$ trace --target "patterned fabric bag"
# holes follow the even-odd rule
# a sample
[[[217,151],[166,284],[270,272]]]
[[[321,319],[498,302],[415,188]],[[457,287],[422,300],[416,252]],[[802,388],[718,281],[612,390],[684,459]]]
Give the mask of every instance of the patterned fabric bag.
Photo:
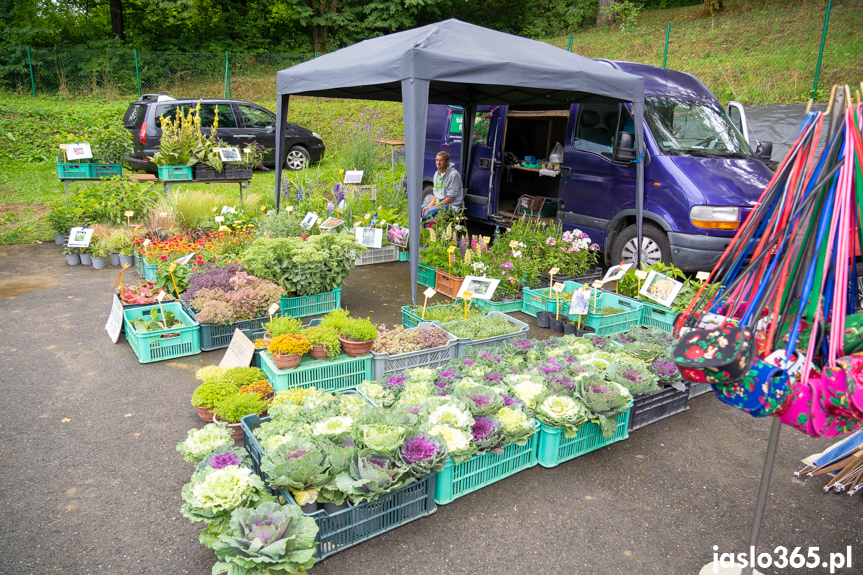
[[[822,404],[824,409],[832,415],[863,420],[863,354],[856,354],[838,359],[835,367],[825,367],[823,377],[823,387]]]
[[[749,370],[755,358],[752,332],[746,327],[737,327],[730,324],[713,330],[692,330],[683,335],[674,350],[673,359],[683,377],[694,382],[704,382],[721,385],[730,385],[744,376]]]
[[[741,380],[731,385],[712,385],[718,399],[749,414],[754,417],[762,417],[772,415],[786,408],[790,392],[789,378],[780,367],[758,360]]]
[[[813,437],[832,437],[853,432],[860,426],[860,420],[839,415],[830,414],[823,407],[825,382],[820,377],[813,374],[807,381],[793,382],[788,407],[778,416],[781,422]]]

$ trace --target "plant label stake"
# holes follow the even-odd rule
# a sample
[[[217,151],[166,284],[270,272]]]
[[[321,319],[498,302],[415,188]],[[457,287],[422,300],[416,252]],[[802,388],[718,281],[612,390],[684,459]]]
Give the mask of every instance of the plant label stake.
[[[696,279],[703,282],[708,280],[710,277],[710,272],[705,271],[701,271],[696,273]]]
[[[176,297],[179,298],[179,293],[176,282],[174,277],[173,272],[176,268],[177,264],[176,262],[172,262],[169,267],[169,273],[171,277],[175,290]]]
[[[448,263],[448,270],[451,274],[451,270],[452,262],[453,258],[452,255],[456,249],[456,245],[455,247],[454,245],[449,247],[447,251],[450,257],[449,256]]]
[[[149,238],[148,238],[144,240],[143,245],[144,246],[146,247],[147,246],[151,243]]]
[[[514,249],[514,248],[518,246],[518,242],[515,240],[511,240],[509,244],[509,247]]]
[[[215,216],[214,219],[217,223],[221,223],[224,222],[224,216],[220,215],[219,216]]]
[[[277,303],[273,303],[268,310],[268,314],[270,318],[271,323],[272,322],[273,314],[277,312],[280,308],[279,304]]]
[[[472,303],[473,296],[473,292],[469,290],[465,290],[462,295],[464,299],[464,305],[465,303],[464,312],[464,319],[467,320],[467,316],[469,308]]]
[[[134,211],[125,211],[124,214],[126,218],[127,216],[127,225],[131,227],[130,220],[131,217],[134,216]]]
[[[647,272],[643,270],[636,270],[634,273],[635,275],[638,279],[638,291],[640,291],[641,287],[641,281],[645,280],[647,277]]]
[[[293,211],[293,206],[287,206],[285,209],[285,211],[289,213]]]
[[[592,313],[596,313],[597,296],[598,290],[598,289],[602,287],[603,284],[601,280],[595,280],[592,285],[594,289],[594,306],[593,304],[594,312]]]
[[[434,296],[437,292],[432,288],[429,288],[424,291],[424,296],[425,296],[424,300],[423,309],[421,317],[424,321],[425,318],[424,316],[425,314],[426,306],[428,299]]]
[[[561,293],[564,289],[564,284],[559,282],[553,284],[551,290],[556,293],[556,320],[560,320],[559,319],[560,297]],[[555,267],[551,269],[556,269]]]
[[[165,292],[161,290],[157,296],[157,299],[160,310],[162,317],[162,324],[165,330],[167,328],[166,319],[162,305],[162,301],[165,296]]]
[[[121,294],[124,290],[123,287],[122,276],[123,272],[129,267],[129,264],[125,264],[122,268],[118,274],[117,278],[112,285],[112,290],[119,286]]]

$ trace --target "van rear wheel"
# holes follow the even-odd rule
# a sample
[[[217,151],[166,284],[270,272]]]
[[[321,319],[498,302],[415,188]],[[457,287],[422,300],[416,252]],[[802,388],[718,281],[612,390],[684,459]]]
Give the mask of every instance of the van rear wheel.
[[[652,225],[644,224],[642,232],[641,260],[644,265],[649,267],[660,262],[667,264],[671,262],[671,256],[670,243],[662,230]],[[637,263],[637,228],[634,224],[625,228],[615,239],[611,252],[611,264],[616,265],[622,261],[626,263]]]
[[[432,184],[424,184],[422,191],[422,199],[421,203],[424,205],[431,203],[433,196],[433,188]]]

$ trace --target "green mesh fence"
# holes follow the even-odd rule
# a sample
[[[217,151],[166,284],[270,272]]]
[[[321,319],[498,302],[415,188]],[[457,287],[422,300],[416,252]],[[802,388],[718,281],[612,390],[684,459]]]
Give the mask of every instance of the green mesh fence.
[[[771,12],[750,13],[713,19],[672,23],[666,64],[668,68],[694,74],[724,103],[734,99],[747,104],[763,104],[805,102],[812,91],[826,8],[825,4],[817,6],[808,5]],[[820,101],[825,101],[833,84],[840,83],[858,84],[863,78],[863,12],[853,3],[832,6],[818,87]],[[662,66],[665,46],[666,26],[662,25],[638,27],[625,34],[592,29],[571,37],[572,51],[588,57],[632,61]],[[545,41],[566,50],[570,39],[563,37]],[[802,21],[809,23],[806,27],[789,24]]]
[[[104,97],[137,96],[140,87],[140,93],[162,93],[177,97],[224,97],[254,101],[275,99],[275,76],[278,71],[312,58],[312,54],[261,54],[223,53],[185,53],[43,49],[31,48],[32,82],[26,47],[0,50],[0,87],[25,94],[33,92],[33,84],[37,94],[99,95]]]

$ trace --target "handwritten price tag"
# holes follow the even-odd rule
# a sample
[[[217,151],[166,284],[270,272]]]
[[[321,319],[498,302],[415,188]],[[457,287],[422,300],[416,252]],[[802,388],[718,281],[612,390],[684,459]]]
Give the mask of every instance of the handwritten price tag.
[[[156,299],[160,302],[162,302],[165,296],[165,292],[164,291],[160,291],[156,297]]]
[[[454,253],[455,249],[456,251],[456,246],[450,246],[447,251],[450,254]]]
[[[602,288],[603,284],[604,283],[600,280],[596,280],[591,284],[594,288],[598,289]]]
[[[273,303],[268,310],[268,315],[272,315],[276,313],[280,308],[279,304],[277,303]]]
[[[178,263],[174,262],[170,264],[169,268],[169,272],[173,272],[176,268],[177,264]]]
[[[368,213],[364,214],[363,219],[367,219],[366,220],[370,219],[370,215],[371,214]]]
[[[484,245],[488,246],[489,245],[491,240],[489,236],[482,236],[482,240]]]
[[[518,242],[516,240],[512,240],[511,242],[510,240],[509,246],[510,248],[514,248],[518,246]]]
[[[432,298],[438,292],[432,288],[428,288],[423,292],[425,297],[428,298]]]
[[[143,243],[144,246],[148,246],[150,243],[150,239],[145,239]]]
[[[224,216],[215,216],[215,221],[220,223],[225,221],[223,220],[225,220]]]
[[[565,287],[563,283],[557,282],[552,286],[552,290],[559,293],[563,292],[564,288]]]
[[[474,294],[473,292],[469,290],[465,290],[462,295],[464,299],[469,301],[472,300]]]
[[[550,269],[548,273],[551,275],[555,275],[558,274],[560,268],[554,267]]]
[[[285,211],[289,213],[293,211],[293,206],[289,206],[285,208]]]
[[[705,271],[701,271],[696,273],[696,279],[700,281],[706,281],[708,280],[710,276],[710,272]]]
[[[134,211],[125,211],[124,214],[126,217],[130,217],[134,216]]]
[[[647,278],[648,274],[646,271],[642,270],[638,270],[634,272],[634,273],[636,277],[642,280],[644,280]]]
[[[323,221],[324,220],[320,217],[318,217],[317,221],[316,219],[316,224],[320,226],[320,225]]]

